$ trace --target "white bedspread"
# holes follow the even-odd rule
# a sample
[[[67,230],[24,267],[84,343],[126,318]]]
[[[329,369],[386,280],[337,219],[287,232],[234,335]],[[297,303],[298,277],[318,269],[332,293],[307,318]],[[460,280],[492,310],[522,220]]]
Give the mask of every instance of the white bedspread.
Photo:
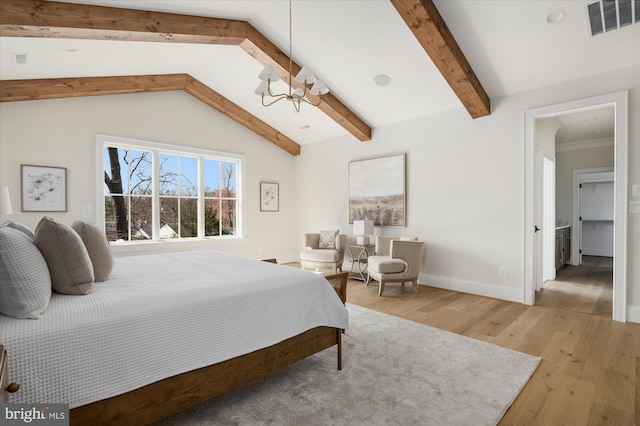
[[[21,390],[10,396],[10,403],[69,403],[72,408],[117,395],[174,375],[219,362],[266,347],[318,326],[348,328],[348,313],[330,284],[320,275],[290,267],[237,257],[214,251],[192,252],[118,258],[109,281],[95,283],[90,294],[85,296],[53,295],[49,306],[40,320],[20,320],[0,315],[0,342],[5,345],[9,356],[9,380],[21,382]]]

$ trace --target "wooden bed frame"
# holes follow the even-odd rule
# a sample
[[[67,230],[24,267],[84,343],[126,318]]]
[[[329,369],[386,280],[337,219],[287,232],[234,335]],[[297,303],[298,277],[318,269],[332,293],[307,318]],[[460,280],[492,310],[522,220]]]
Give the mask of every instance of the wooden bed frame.
[[[342,369],[342,330],[329,327],[318,327],[266,348],[225,361],[165,379],[124,394],[75,408],[70,411],[70,425],[127,424],[145,425],[181,411],[259,378],[265,376],[293,363],[337,344],[337,360],[338,370]]]

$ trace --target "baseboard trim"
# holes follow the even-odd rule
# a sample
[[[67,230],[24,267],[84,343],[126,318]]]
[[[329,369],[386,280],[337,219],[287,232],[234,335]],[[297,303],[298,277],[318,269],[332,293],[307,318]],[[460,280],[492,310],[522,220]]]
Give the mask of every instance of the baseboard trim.
[[[464,280],[422,273],[419,277],[419,284],[448,290],[488,297],[510,301],[519,303],[523,303],[523,290],[519,288],[507,287],[484,283]]]
[[[640,323],[640,306],[634,305],[627,305],[627,321],[629,322]]]

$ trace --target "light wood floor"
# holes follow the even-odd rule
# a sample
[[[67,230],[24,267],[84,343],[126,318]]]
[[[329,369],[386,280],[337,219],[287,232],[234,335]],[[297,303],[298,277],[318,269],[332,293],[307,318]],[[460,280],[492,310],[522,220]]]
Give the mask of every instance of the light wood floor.
[[[583,256],[583,264],[577,266],[567,265],[558,272],[555,280],[546,281],[541,291],[536,292],[536,305],[585,313],[612,319],[613,287],[613,267],[612,258],[608,257],[588,256]]]
[[[640,425],[640,324],[615,322],[608,318],[544,306],[532,306],[448,291],[420,285],[416,295],[410,285],[387,284],[384,297],[377,296],[377,281],[366,287],[361,281],[349,280],[346,300],[351,303],[540,357],[542,361],[530,380],[502,419],[500,425]]]

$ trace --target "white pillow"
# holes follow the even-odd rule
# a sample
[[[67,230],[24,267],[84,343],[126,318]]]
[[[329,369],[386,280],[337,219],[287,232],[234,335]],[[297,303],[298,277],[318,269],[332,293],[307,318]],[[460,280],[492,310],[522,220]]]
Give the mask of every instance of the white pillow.
[[[333,231],[320,231],[319,248],[324,249],[336,249],[336,240],[339,230]]]
[[[34,234],[28,227],[21,223],[12,221],[11,220],[7,220],[1,224],[0,223],[0,227],[8,227],[16,229],[24,233],[32,240],[33,240],[34,236]]]
[[[51,295],[51,280],[46,262],[39,250],[25,233],[11,227],[3,226],[0,231],[0,313],[16,318],[38,319],[48,306]]]

